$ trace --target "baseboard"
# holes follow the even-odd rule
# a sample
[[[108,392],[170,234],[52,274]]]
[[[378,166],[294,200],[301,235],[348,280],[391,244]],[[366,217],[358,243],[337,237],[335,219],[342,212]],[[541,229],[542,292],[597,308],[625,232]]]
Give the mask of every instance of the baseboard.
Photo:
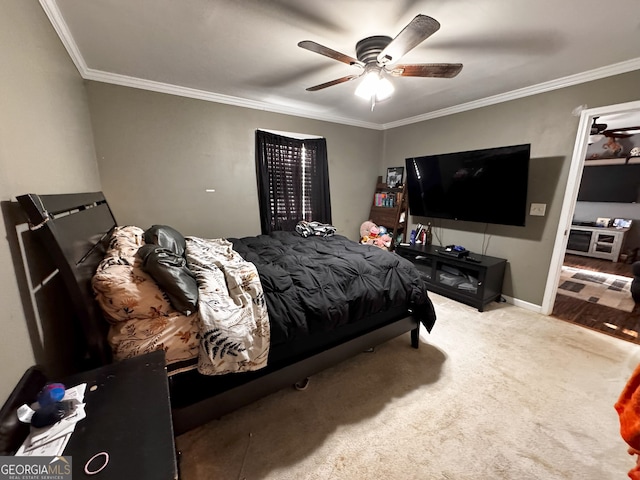
[[[542,306],[538,305],[528,302],[515,298],[502,294],[502,296],[506,302],[527,310],[529,310],[538,313],[542,313]]]

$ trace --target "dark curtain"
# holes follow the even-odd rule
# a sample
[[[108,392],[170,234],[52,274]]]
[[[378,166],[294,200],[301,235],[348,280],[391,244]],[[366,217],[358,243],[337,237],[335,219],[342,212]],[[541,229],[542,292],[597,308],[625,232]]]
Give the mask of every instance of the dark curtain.
[[[262,234],[277,230],[294,230],[297,223],[302,220],[331,223],[331,211],[329,189],[328,164],[326,142],[324,138],[318,139],[300,140],[258,130],[256,130],[256,160]]]

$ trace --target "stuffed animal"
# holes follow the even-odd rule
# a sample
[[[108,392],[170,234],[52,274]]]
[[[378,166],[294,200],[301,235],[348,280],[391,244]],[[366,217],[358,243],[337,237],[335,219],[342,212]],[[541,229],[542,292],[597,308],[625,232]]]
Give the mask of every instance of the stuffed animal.
[[[363,222],[360,228],[360,232],[361,238],[360,243],[365,244],[373,245],[383,249],[390,249],[392,239],[386,232],[386,227],[380,227],[370,220]],[[383,230],[385,233],[382,233]]]
[[[391,246],[391,243],[392,239],[389,235],[385,234],[378,237],[374,240],[374,245],[380,248],[386,249],[389,250]]]
[[[377,225],[373,222],[369,220],[364,222],[363,222],[360,228],[360,234],[361,238],[374,236],[378,234]],[[372,231],[373,228],[373,233]]]
[[[373,244],[373,238],[377,233],[374,228],[377,228],[377,225],[371,221],[366,221],[361,224],[360,230],[360,234],[361,238],[360,242],[366,244]],[[373,227],[375,234],[373,235],[371,231]]]

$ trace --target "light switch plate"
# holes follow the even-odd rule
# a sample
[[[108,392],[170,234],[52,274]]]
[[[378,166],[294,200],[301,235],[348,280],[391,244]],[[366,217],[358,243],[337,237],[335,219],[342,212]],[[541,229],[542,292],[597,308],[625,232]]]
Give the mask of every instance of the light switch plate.
[[[544,216],[546,211],[546,204],[538,203],[531,203],[530,210],[530,215],[535,216]]]

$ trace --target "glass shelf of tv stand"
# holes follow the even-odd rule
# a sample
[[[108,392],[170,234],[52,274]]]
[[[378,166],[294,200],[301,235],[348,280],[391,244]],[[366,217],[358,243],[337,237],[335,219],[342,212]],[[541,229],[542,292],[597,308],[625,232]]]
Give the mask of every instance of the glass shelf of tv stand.
[[[431,281],[434,278],[433,271],[435,265],[435,261],[433,257],[426,255],[422,255],[418,254],[413,257],[412,261],[418,268],[422,276]]]
[[[500,258],[477,254],[470,255],[476,262],[441,254],[440,252],[444,247],[428,245],[400,245],[395,249],[396,253],[412,262],[420,272],[427,283],[428,290],[475,307],[481,312],[489,302],[500,299],[505,268],[507,261]],[[459,276],[453,275],[459,271]]]
[[[616,236],[608,234],[601,233],[596,235],[597,236],[594,242],[594,251],[599,252],[611,254],[613,251],[616,241]]]
[[[453,265],[446,261],[436,261],[436,282],[444,286],[458,291],[467,295],[476,296],[482,283],[482,270],[470,268],[466,268],[457,264]]]

